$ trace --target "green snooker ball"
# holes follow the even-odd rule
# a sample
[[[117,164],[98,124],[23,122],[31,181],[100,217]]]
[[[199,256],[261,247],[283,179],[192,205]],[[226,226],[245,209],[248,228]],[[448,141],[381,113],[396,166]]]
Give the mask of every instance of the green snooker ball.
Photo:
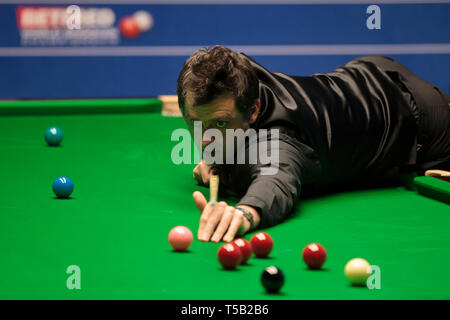
[[[49,146],[59,146],[63,138],[62,130],[57,127],[49,127],[45,132],[44,136],[46,141]]]

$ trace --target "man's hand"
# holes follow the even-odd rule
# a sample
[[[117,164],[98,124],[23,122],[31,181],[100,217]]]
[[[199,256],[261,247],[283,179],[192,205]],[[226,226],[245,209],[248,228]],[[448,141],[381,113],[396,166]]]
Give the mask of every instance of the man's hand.
[[[200,163],[194,168],[193,173],[193,178],[201,185],[203,185],[208,186],[209,184],[211,173],[211,166],[207,165],[206,162],[202,159]]]
[[[251,229],[250,222],[243,216],[241,211],[237,210],[233,207],[228,205],[224,202],[212,203],[208,203],[206,199],[201,192],[197,191],[193,193],[194,200],[201,214],[198,232],[198,240],[208,242],[206,241],[218,242],[222,240],[226,242],[230,242],[237,236],[241,236]],[[259,216],[258,214],[255,221],[259,222]],[[251,209],[256,212],[252,207]]]

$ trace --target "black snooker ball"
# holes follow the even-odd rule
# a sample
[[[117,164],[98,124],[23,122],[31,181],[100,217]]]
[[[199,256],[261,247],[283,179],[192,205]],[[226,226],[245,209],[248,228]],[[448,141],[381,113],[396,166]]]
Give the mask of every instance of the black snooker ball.
[[[269,294],[270,293],[277,293],[282,287],[285,281],[285,278],[283,272],[278,268],[274,266],[270,266],[265,268],[261,276],[261,281],[263,286]]]

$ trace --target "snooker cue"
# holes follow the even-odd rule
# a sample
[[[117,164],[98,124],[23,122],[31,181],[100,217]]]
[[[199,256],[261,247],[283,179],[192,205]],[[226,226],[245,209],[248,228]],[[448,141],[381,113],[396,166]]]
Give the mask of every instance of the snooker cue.
[[[210,202],[212,203],[217,203],[219,184],[219,175],[216,175],[212,174],[210,178]]]

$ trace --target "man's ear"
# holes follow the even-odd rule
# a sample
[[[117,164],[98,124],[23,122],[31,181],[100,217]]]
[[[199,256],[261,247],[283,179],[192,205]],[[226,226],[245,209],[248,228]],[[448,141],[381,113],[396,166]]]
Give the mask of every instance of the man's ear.
[[[249,119],[249,124],[253,124],[257,119],[259,114],[260,106],[260,100],[259,98],[255,100],[254,108],[253,109]]]

